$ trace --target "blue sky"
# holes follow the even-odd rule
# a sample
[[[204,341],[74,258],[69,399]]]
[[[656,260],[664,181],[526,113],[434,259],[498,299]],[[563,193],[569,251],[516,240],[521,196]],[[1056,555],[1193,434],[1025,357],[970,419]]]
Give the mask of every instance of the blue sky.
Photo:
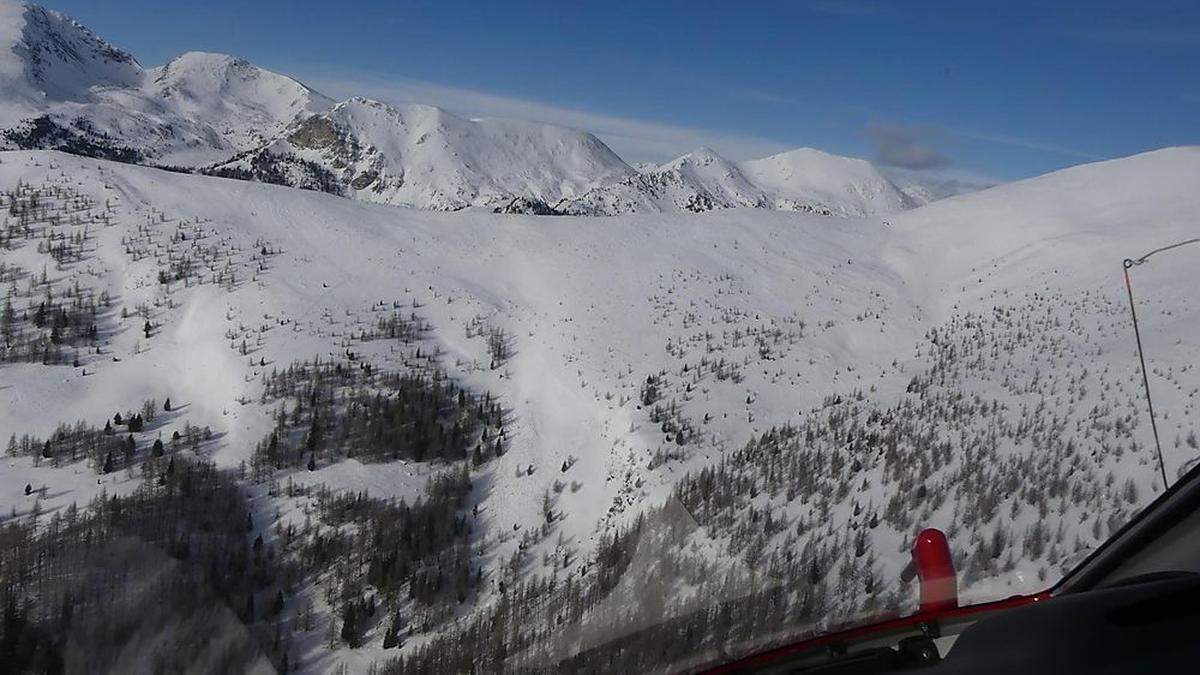
[[[788,2],[504,2],[237,2],[222,0],[49,0],[46,6],[67,12],[147,65],[159,65],[182,50],[228,52],[296,77],[335,97],[359,94],[391,101],[411,100],[439,104],[464,114],[528,117],[594,130],[630,161],[660,161],[705,143],[738,160],[803,145],[917,170],[1005,179],[1030,176],[1069,165],[1172,145],[1200,143],[1200,2],[873,2],[868,0]]]

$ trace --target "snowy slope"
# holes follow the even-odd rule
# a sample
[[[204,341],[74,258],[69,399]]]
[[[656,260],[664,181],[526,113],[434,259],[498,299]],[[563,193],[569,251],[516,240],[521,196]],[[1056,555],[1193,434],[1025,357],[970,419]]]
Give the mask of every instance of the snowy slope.
[[[183,409],[152,432],[168,436],[186,423],[212,427],[218,439],[207,451],[222,466],[237,467],[271,427],[271,406],[259,404],[264,371],[314,356],[337,358],[383,303],[415,308],[434,327],[425,346],[459,382],[498,394],[510,415],[511,450],[479,469],[479,545],[493,564],[519,551],[514,532],[542,520],[545,494],[563,515],[551,536],[523,549],[537,575],[539,556],[567,547],[585,559],[601,531],[665,500],[685,472],[713,465],[759,435],[787,423],[820,429],[831,412],[851,407],[878,421],[901,414],[933,435],[899,449],[926,452],[939,433],[949,454],[888,466],[883,455],[859,455],[860,468],[811,474],[829,487],[811,494],[774,488],[728,506],[728,520],[700,511],[690,553],[719,566],[742,564],[745,541],[734,531],[766,513],[790,527],[761,543],[759,556],[806,549],[806,542],[851,541],[858,523],[894,497],[911,497],[915,472],[935,462],[927,485],[945,499],[913,508],[918,524],[942,525],[967,562],[997,529],[1013,541],[1012,567],[988,571],[985,562],[971,562],[970,598],[994,597],[1044,586],[1068,556],[1081,554],[1160,488],[1150,456],[1120,278],[1119,259],[1194,234],[1200,148],[1178,148],[1073,169],[915,209],[897,217],[837,219],[751,209],[612,217],[596,228],[592,219],[437,213],[365,204],[308,191],[142,168],[44,151],[0,154],[0,187],[44,185],[89,197],[107,220],[89,225],[84,259],[59,264],[29,243],[0,251],[4,264],[17,267],[15,303],[25,306],[24,289],[46,269],[55,294],[77,283],[117,299],[101,323],[101,354],[79,350],[80,365],[0,364],[0,435],[49,435],[60,422],[101,421],[146,399],[170,397]],[[1195,446],[1199,309],[1187,293],[1195,269],[1183,252],[1135,271],[1171,475],[1200,453]],[[0,514],[31,509],[22,485],[49,486],[43,509],[134,485],[123,471],[91,482],[86,464],[34,467],[27,458],[6,458]],[[292,476],[297,480],[412,499],[434,465],[345,462]],[[1045,502],[1041,519],[1032,495],[1004,487],[1032,463],[1060,471],[1086,501]],[[910,532],[887,516],[867,540],[874,572],[891,594]],[[156,282],[157,273],[190,246],[215,253],[209,269],[223,281],[187,287]],[[512,358],[493,370],[479,325],[501,328],[514,340]],[[764,454],[740,457],[741,486],[779,473]],[[968,524],[987,490],[998,490],[1000,520]],[[976,395],[988,408],[958,418],[938,408],[896,408],[950,401],[961,409]],[[360,668],[383,655],[376,634],[370,647],[338,656]],[[398,367],[394,352],[356,347],[379,368]],[[151,338],[142,335],[141,305],[158,327]],[[657,381],[656,403],[644,406],[647,378]],[[819,515],[830,529],[792,527]],[[1051,539],[1042,550],[1031,543],[1045,524]],[[286,519],[295,507],[277,497]],[[1056,524],[1071,528],[1054,542]],[[844,438],[828,452],[847,452]]]
[[[995,266],[984,273],[989,288],[1025,286],[1023,267],[1054,269],[1074,288],[1107,288],[1120,281],[1120,261],[1195,233],[1195,208],[1188,193],[1197,188],[1196,147],[1165,149],[1116,160],[1087,164],[963,196],[946,199],[889,220],[896,229],[907,234],[912,251],[908,279],[932,285],[927,294],[942,306],[962,301],[954,295],[973,281],[980,285],[979,275],[986,265]],[[942,258],[937,266],[926,265],[935,255]]]
[[[97,362],[86,378],[69,375],[8,391],[6,430],[48,398],[66,397],[83,402],[81,416],[94,417],[113,397],[133,400],[150,394],[155,386],[131,374],[167,370],[181,400],[194,401],[199,423],[221,425],[229,435],[223,461],[237,463],[261,427],[223,418],[222,410],[240,418],[253,411],[235,403],[239,395],[256,396],[252,375],[222,337],[230,321],[249,321],[263,313],[290,318],[300,326],[319,324],[322,308],[341,314],[382,298],[420,301],[452,363],[462,359],[467,377],[504,394],[514,407],[519,450],[503,458],[514,465],[543,458],[580,457],[582,474],[600,477],[627,465],[633,448],[638,465],[661,443],[661,434],[638,419],[635,400],[641,379],[663,367],[681,339],[714,324],[722,331],[830,320],[837,325],[809,330],[804,350],[790,348],[784,337],[777,350],[803,372],[762,381],[763,391],[777,391],[755,407],[768,418],[783,418],[820,397],[814,383],[848,377],[846,366],[865,361],[846,344],[859,345],[865,353],[882,350],[893,341],[874,323],[859,325],[853,318],[864,308],[896,304],[901,317],[915,312],[896,277],[867,261],[846,262],[880,246],[878,223],[854,222],[830,231],[822,218],[799,222],[785,215],[740,213],[619,219],[598,230],[589,219],[542,219],[478,214],[441,215],[359,204],[309,192],[113,165],[58,154],[14,153],[3,158],[5,184],[65,173],[83,179],[100,200],[111,197],[122,205],[121,226],[102,230],[97,261],[88,265],[125,304],[154,303],[153,267],[124,260],[121,236],[162,211],[170,223],[199,218],[249,248],[260,238],[288,250],[288,262],[258,282],[224,297],[206,286],[189,292],[187,301],[163,316],[167,345],[123,357],[119,365]],[[705,429],[717,443],[739,443],[769,422],[746,424],[743,412],[721,417],[725,409],[741,410],[749,383],[716,383],[697,406],[719,417]],[[463,339],[465,326],[479,315],[517,337],[517,353],[504,372],[488,372],[482,341]],[[267,348],[268,360],[288,360],[330,349],[320,336],[301,332]],[[614,496],[602,481],[590,481],[575,499],[587,504],[580,531],[586,533]],[[732,362],[759,349],[724,334],[714,339]],[[140,339],[131,319],[113,340],[128,353]],[[790,382],[814,384],[804,398],[794,400]],[[45,435],[57,419],[19,428]],[[42,367],[19,366],[8,371],[37,377]],[[621,275],[611,268],[614,259],[628,261]],[[529,487],[527,496],[535,502],[541,488]],[[872,289],[891,287],[881,298]],[[110,380],[124,383],[114,392]]]

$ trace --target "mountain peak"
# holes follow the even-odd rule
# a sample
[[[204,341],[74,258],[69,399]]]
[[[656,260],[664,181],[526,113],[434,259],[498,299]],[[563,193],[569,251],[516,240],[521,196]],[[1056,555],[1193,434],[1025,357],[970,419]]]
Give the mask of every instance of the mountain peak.
[[[841,211],[846,214],[887,212],[903,210],[914,206],[915,202],[885,177],[869,162],[862,159],[838,155],[807,147],[802,147],[755,160],[740,163],[740,167],[748,178],[768,191],[781,195],[796,194],[808,194],[843,205]]]
[[[704,166],[715,163],[729,163],[727,159],[708,146],[701,146],[693,150],[680,156],[663,166],[677,168],[683,165],[690,164],[700,166]]]
[[[224,70],[231,69],[250,69],[255,67],[245,59],[222,53],[199,51],[187,51],[173,58],[159,68],[160,76],[180,71],[190,71],[200,69]]]
[[[393,106],[375,99],[363,96],[356,95],[338,103],[335,108],[356,107],[362,107],[380,109],[395,109]]]
[[[757,162],[768,162],[780,164],[798,164],[818,162],[833,162],[871,166],[866,160],[844,155],[838,155],[810,147],[805,146],[777,153],[752,161]]]
[[[243,58],[227,54],[199,51],[190,51],[179,55],[154,70],[153,82],[160,88],[180,87],[201,90],[194,93],[219,94],[215,89],[258,81],[278,92],[294,96],[314,99],[320,109],[326,109],[332,105],[331,100],[295,79],[260,67]]]
[[[0,5],[0,21],[4,26],[0,31],[0,83],[5,93],[54,100],[85,100],[93,88],[137,86],[142,76],[142,68],[133,56],[98,37],[89,29],[64,14],[34,5],[2,1]]]

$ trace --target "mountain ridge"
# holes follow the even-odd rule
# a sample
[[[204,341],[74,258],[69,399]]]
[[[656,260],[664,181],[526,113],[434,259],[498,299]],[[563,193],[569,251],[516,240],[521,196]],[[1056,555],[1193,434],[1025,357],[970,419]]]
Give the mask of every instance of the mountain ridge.
[[[633,168],[593,134],[552,124],[497,118],[466,118],[433,106],[412,103],[392,105],[357,96],[338,103],[296,80],[231,55],[189,51],[151,69],[67,16],[32,4],[0,2],[8,31],[0,30],[0,148],[61,150],[87,156],[320,190],[366,201],[433,210],[475,209],[542,214],[611,215],[632,212],[703,211],[728,208],[757,208],[846,216],[892,213],[919,204],[867,162],[805,148],[789,151],[808,164],[788,167],[787,153],[748,162],[733,162],[704,147],[646,171]]]

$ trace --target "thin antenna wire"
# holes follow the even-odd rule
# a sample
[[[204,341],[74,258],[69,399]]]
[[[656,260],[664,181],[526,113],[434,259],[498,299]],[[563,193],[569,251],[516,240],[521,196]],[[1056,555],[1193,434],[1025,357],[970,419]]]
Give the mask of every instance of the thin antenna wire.
[[[1150,257],[1158,253],[1180,247],[1186,245],[1200,242],[1200,238],[1193,238],[1153,250],[1137,259],[1126,259],[1124,265],[1127,270],[1131,267],[1145,263]]]
[[[1152,399],[1140,333],[1132,291],[1129,270],[1136,262],[1127,258],[1124,262],[1124,274],[1130,305],[1141,368],[1150,417],[1163,483],[1164,490],[1169,486],[1161,446]]]
[[[1193,238],[1155,249],[1136,259],[1126,258],[1123,262],[1124,273],[1137,345],[1144,386],[1159,463],[1160,470],[1163,480],[1165,490],[1169,485],[1153,405],[1147,370],[1133,295],[1129,270],[1133,267],[1144,264],[1152,256],[1158,253],[1195,243],[1200,243],[1200,238]]]

